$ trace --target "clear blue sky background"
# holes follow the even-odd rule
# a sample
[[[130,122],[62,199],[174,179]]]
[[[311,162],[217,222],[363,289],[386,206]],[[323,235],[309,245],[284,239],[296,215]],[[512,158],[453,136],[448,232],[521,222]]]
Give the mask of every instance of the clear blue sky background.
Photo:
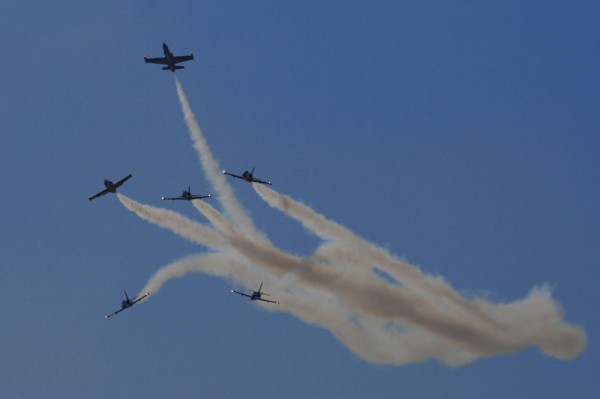
[[[598,207],[600,172],[599,2],[595,1],[380,1],[227,1],[7,1],[0,4],[0,158],[2,187],[0,261],[0,398],[23,398],[304,397],[519,398],[593,398],[600,389],[598,377],[600,214]],[[117,308],[124,288],[136,294],[156,270],[178,258],[205,250],[136,217],[110,195],[90,203],[86,197],[102,189],[103,178],[117,179],[132,171],[134,177],[122,190],[128,197],[160,207],[162,195],[177,195],[191,183],[194,192],[209,192],[182,118],[172,74],[143,63],[143,56],[160,56],[163,41],[179,54],[195,53],[196,60],[177,73],[214,154],[224,168],[240,172],[256,164],[258,176],[274,181],[274,188],[304,202],[368,240],[383,245],[429,273],[443,276],[463,293],[484,295],[499,303],[523,298],[532,286],[550,283],[569,320],[586,328],[589,344],[582,356],[566,363],[545,356],[535,347],[512,355],[482,359],[454,370],[434,361],[397,368],[373,365],[356,357],[325,330],[306,324],[288,314],[266,312],[230,293],[230,281],[195,274],[169,282],[149,301],[107,321],[102,315]],[[239,182],[234,190],[256,222],[281,249],[297,254],[310,254],[319,240],[260,200],[249,186]],[[165,205],[202,222],[189,203]]]

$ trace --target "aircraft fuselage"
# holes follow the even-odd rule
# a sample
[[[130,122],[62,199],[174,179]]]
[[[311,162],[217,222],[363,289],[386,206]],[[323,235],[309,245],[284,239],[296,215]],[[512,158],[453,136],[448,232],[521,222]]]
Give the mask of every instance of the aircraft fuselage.
[[[105,179],[104,182],[104,184],[106,188],[109,192],[115,193],[116,191],[116,189],[113,182],[111,180]]]
[[[167,44],[163,42],[163,50],[165,57],[167,61],[168,69],[172,71],[173,73],[176,70],[175,65],[173,61],[173,56]]]

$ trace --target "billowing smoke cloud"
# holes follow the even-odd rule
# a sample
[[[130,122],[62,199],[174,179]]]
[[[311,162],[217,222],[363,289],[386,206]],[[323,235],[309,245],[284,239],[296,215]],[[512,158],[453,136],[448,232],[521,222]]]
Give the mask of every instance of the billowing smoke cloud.
[[[301,223],[306,229],[324,240],[311,256],[303,257],[288,254],[278,249],[256,228],[234,195],[233,190],[220,172],[193,114],[180,84],[176,81],[177,91],[186,122],[206,176],[216,192],[224,213],[201,201],[193,201],[194,206],[213,226],[208,227],[171,211],[140,204],[119,194],[119,198],[124,205],[144,219],[157,224],[216,252],[185,258],[162,268],[152,277],[142,291],[156,293],[167,280],[193,272],[206,273],[227,278],[240,285],[253,288],[262,280],[280,302],[279,306],[263,306],[267,310],[290,312],[304,321],[327,329],[359,357],[375,363],[397,365],[423,361],[434,358],[453,366],[467,363],[479,357],[511,353],[526,347],[537,346],[547,355],[565,360],[577,357],[587,344],[583,328],[565,322],[563,308],[553,299],[548,286],[533,288],[525,299],[506,304],[493,304],[482,298],[465,298],[441,277],[429,276],[416,267],[394,256],[384,249],[356,236],[353,232],[289,197],[262,186],[254,185],[256,191],[269,205]]]

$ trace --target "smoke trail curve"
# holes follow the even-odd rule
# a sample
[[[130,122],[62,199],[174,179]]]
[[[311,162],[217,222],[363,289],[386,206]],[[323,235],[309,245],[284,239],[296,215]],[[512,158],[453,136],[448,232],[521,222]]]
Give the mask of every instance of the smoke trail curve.
[[[169,229],[185,238],[219,252],[176,262],[160,270],[146,285],[159,288],[167,280],[194,271],[214,273],[250,287],[257,278],[266,280],[284,305],[268,310],[290,312],[306,322],[324,327],[360,357],[376,363],[400,365],[436,358],[449,365],[465,364],[479,357],[510,353],[529,346],[538,346],[545,354],[561,359],[570,359],[579,355],[586,346],[585,332],[581,327],[564,322],[564,311],[553,298],[547,286],[532,289],[524,299],[506,304],[493,304],[482,299],[466,300],[441,278],[428,277],[417,268],[397,259],[382,249],[359,238],[349,230],[325,218],[308,207],[264,187],[254,186],[258,194],[269,204],[296,219],[308,229],[329,242],[319,246],[311,257],[303,257],[287,254],[274,247],[254,226],[222,175],[192,112],[180,83],[176,79],[177,91],[188,128],[205,174],[217,191],[225,216],[208,204],[194,202],[195,207],[212,223],[211,229],[173,212],[139,204],[118,194],[122,203],[141,217]],[[400,283],[394,284],[381,278],[374,278],[373,266],[381,267]]]

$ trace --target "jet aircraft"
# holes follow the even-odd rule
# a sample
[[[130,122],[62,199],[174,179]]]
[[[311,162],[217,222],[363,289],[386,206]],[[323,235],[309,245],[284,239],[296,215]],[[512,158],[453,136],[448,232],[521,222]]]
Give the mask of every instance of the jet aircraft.
[[[110,192],[112,193],[116,193],[117,189],[118,188],[126,182],[126,181],[132,177],[132,174],[129,174],[129,175],[122,179],[116,183],[114,183],[111,181],[107,179],[104,180],[104,184],[106,188],[102,191],[94,195],[88,197],[88,200],[92,200],[99,197],[104,195]]]
[[[161,69],[165,70],[169,70],[174,72],[178,69],[182,69],[185,67],[176,65],[176,64],[191,60],[195,60],[193,54],[180,56],[174,56],[165,42],[163,46],[164,57],[152,58],[144,57],[145,63],[151,63],[167,65]]]
[[[126,291],[125,292],[126,299],[121,302],[121,309],[120,309],[104,316],[107,318],[109,318],[121,312],[122,311],[127,309],[131,307],[150,295],[149,293],[146,293],[142,295],[138,298],[137,296],[132,298],[129,298]]]
[[[210,194],[206,195],[197,195],[191,194],[191,186],[189,186],[187,191],[185,189],[180,197],[161,197],[161,200],[185,200],[190,201],[196,199],[210,198],[211,196]]]
[[[273,301],[265,299],[262,298],[263,294],[264,296],[268,296],[270,295],[262,292],[261,291],[263,283],[261,281],[261,284],[258,291],[250,290],[252,293],[251,295],[240,292],[233,290],[230,292],[235,293],[249,298],[253,301],[258,300],[270,303],[280,304],[279,303],[278,301]]]
[[[263,184],[272,185],[272,181],[266,181],[256,178],[254,178],[253,174],[255,168],[253,167],[252,171],[244,171],[244,172],[241,176],[228,172],[224,170],[223,171],[222,173],[231,176],[244,180],[251,183],[259,183]]]

